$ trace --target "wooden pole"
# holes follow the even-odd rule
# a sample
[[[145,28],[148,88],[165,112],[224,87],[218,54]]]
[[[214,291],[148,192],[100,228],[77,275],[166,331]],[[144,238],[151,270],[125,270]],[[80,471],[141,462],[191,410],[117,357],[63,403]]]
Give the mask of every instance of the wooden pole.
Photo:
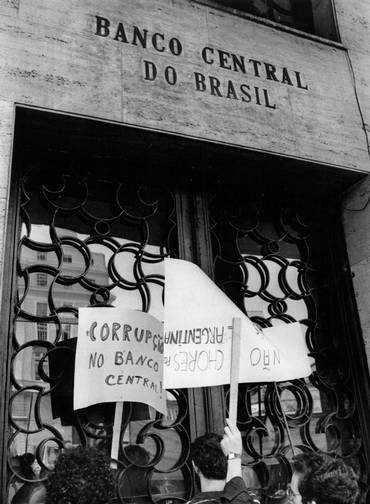
[[[229,418],[232,423],[236,425],[237,417],[238,393],[239,366],[240,364],[240,347],[241,325],[241,318],[233,318],[232,323],[232,334],[231,357],[230,382],[229,403]]]
[[[113,428],[112,442],[111,449],[111,469],[117,469],[117,464],[116,460],[118,460],[119,448],[121,429],[122,422],[123,406],[123,402],[116,402],[115,413]]]
[[[279,403],[283,418],[286,432],[287,432],[287,434],[290,446],[292,451],[293,457],[295,456],[295,453],[293,444],[289,427],[287,421],[285,413],[283,409],[279,393],[276,382],[274,382],[274,386],[277,397]]]

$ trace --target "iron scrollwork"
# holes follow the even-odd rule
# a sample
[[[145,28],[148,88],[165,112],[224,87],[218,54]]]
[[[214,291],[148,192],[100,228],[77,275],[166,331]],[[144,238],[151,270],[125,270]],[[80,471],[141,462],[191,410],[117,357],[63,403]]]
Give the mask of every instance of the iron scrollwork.
[[[245,384],[240,386],[239,398],[238,423],[243,433],[244,453],[243,460],[246,480],[268,502],[283,494],[292,474],[290,462],[294,454],[307,450],[320,451],[344,458],[363,477],[366,471],[349,361],[343,343],[345,336],[336,323],[336,316],[328,306],[328,299],[334,298],[325,249],[325,233],[322,223],[322,216],[297,205],[273,203],[273,199],[266,201],[263,197],[254,203],[240,202],[235,194],[233,203],[226,203],[223,194],[221,204],[216,193],[211,203],[212,213],[212,233],[215,277],[218,284],[233,301],[260,327],[297,322],[301,324],[312,361],[311,377],[277,384]],[[282,414],[283,408],[287,425]]]
[[[64,167],[34,166],[25,171],[21,179],[22,195],[21,211],[22,229],[18,250],[18,298],[16,302],[11,373],[12,393],[9,407],[11,432],[8,445],[9,467],[9,502],[40,490],[61,450],[79,444],[98,447],[110,454],[114,413],[114,404],[97,405],[74,412],[72,406],[73,369],[78,310],[82,306],[108,306],[119,302],[125,306],[159,315],[163,305],[164,277],[163,262],[165,257],[177,255],[176,218],[172,191],[135,181],[133,176],[116,179],[99,175],[93,170],[73,164],[72,168]],[[117,495],[120,502],[137,502],[182,501],[188,498],[192,490],[192,473],[188,461],[190,441],[187,428],[188,416],[186,391],[168,390],[168,414],[166,418],[140,403],[125,403],[122,425],[117,475]],[[135,487],[131,484],[135,479],[141,483]]]

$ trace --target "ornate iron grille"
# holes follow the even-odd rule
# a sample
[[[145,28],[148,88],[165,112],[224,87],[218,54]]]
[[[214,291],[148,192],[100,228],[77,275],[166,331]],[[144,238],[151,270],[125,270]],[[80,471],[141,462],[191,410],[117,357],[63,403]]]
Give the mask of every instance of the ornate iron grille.
[[[18,297],[15,308],[11,378],[8,501],[16,494],[22,499],[39,490],[61,448],[73,444],[93,445],[110,453],[114,405],[97,405],[73,415],[71,404],[71,381],[78,306],[122,304],[159,315],[162,307],[163,275],[161,264],[165,256],[178,256],[178,233],[186,244],[189,259],[199,260],[206,269],[211,255],[209,248],[208,209],[212,218],[211,231],[215,279],[226,292],[254,321],[262,326],[299,320],[305,328],[307,342],[314,361],[311,379],[279,384],[278,389],[287,418],[295,450],[318,449],[343,455],[366,478],[351,371],[344,343],[346,338],[340,319],[333,270],[329,257],[330,239],[327,232],[336,224],[325,208],[307,212],[309,204],[284,204],[270,196],[255,202],[237,190],[220,183],[222,190],[209,203],[198,190],[211,191],[210,180],[217,175],[214,169],[207,174],[207,157],[202,152],[181,143],[174,148],[176,161],[181,151],[184,172],[192,159],[202,158],[201,183],[194,168],[187,185],[183,183],[176,197],[178,213],[175,208],[173,191],[159,186],[156,174],[149,168],[138,171],[134,139],[127,157],[136,161],[134,169],[128,163],[104,163],[104,157],[84,160],[67,152],[66,146],[47,153],[32,146],[19,164],[28,168],[22,175],[22,226],[18,255]],[[188,463],[191,396],[184,391],[171,390],[168,398],[169,418],[160,418],[149,409],[133,403],[125,405],[117,481],[118,502],[172,501],[186,499],[192,494],[193,483]],[[247,482],[259,491],[266,502],[271,498],[275,502],[290,477],[291,451],[274,387],[261,384],[240,386],[239,424],[244,436],[244,469]],[[220,412],[206,396],[202,404],[206,404],[205,420],[198,420],[199,405],[190,421],[212,425],[210,420]],[[220,166],[230,161],[232,153],[223,151],[214,156]],[[172,159],[167,146],[156,154],[169,167]],[[111,149],[108,141],[97,150]],[[131,485],[132,480],[141,480],[142,486]],[[260,181],[265,189],[270,179]],[[143,156],[147,163],[152,151]],[[253,197],[259,192],[254,186]]]
[[[8,502],[26,502],[29,497],[42,491],[42,485],[62,448],[77,444],[96,446],[110,454],[114,411],[114,404],[97,405],[73,413],[72,404],[74,353],[79,306],[119,304],[161,316],[164,282],[163,257],[177,255],[176,218],[173,193],[165,188],[160,188],[146,177],[146,186],[135,173],[109,166],[89,160],[76,164],[60,153],[45,155],[38,154],[38,161],[28,162],[21,179],[22,197],[21,207],[22,227],[18,253],[18,299],[16,304],[11,373],[10,426],[11,430],[8,446]],[[189,450],[187,392],[172,390],[168,392],[168,415],[165,419],[150,408],[137,403],[125,403],[117,476],[118,502],[158,502],[163,499],[180,500],[187,499],[192,491],[191,470],[187,462]]]
[[[305,332],[307,345],[312,359],[312,373],[309,378],[276,384],[245,384],[240,386],[238,420],[239,426],[243,433],[244,449],[243,459],[245,478],[250,486],[256,489],[265,502],[275,502],[282,496],[292,473],[290,461],[293,455],[289,440],[290,435],[294,453],[306,450],[320,451],[343,457],[361,475],[365,498],[366,469],[348,353],[346,349],[344,329],[338,314],[341,309],[337,302],[336,290],[338,286],[332,275],[328,251],[331,245],[329,236],[336,226],[336,219],[326,207],[313,209],[306,204],[276,202],[276,196],[270,194],[253,202],[233,188],[228,189],[232,194],[232,201],[227,196],[227,192],[217,193],[211,202],[212,234],[215,280],[228,295],[254,322],[262,327],[299,321]],[[279,394],[289,428],[287,432],[277,394]]]

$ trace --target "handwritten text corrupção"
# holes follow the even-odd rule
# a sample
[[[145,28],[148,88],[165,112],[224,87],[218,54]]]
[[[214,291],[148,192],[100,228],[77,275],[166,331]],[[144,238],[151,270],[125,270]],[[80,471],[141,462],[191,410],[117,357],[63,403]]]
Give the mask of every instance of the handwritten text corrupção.
[[[147,329],[137,328],[125,323],[114,322],[109,324],[105,322],[100,324],[96,321],[91,323],[90,328],[86,332],[87,337],[93,342],[98,341],[135,341],[139,343],[152,344],[153,350],[162,354],[164,349],[163,344],[163,339],[161,334],[157,334]]]

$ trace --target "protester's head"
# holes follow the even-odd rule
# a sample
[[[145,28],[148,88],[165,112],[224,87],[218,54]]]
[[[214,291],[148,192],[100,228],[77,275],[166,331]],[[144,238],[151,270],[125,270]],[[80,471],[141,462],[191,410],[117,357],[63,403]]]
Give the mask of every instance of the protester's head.
[[[195,466],[196,471],[199,470],[205,478],[212,480],[223,480],[226,478],[227,470],[227,459],[221,448],[220,442],[222,437],[216,434],[210,433],[197,438],[192,444],[190,452],[193,463]]]
[[[128,445],[124,448],[124,452],[126,456],[130,462],[139,466],[143,466],[148,464],[150,460],[150,455],[148,451],[143,447],[139,445],[131,444],[133,445]]]
[[[291,503],[298,504],[302,504],[302,498],[299,489],[299,484],[302,478],[307,474],[315,471],[315,470],[323,465],[325,459],[322,455],[316,452],[304,452],[294,457],[293,462],[293,474],[289,490],[289,500]]]
[[[114,477],[110,467],[110,459],[102,452],[93,448],[87,448],[79,447],[68,450],[59,456],[54,469],[46,482],[47,498],[48,504],[107,504],[115,494]]]
[[[24,478],[30,480],[36,479],[36,475],[33,468],[36,458],[32,453],[23,453],[25,454],[14,456],[14,466],[19,474]]]
[[[124,454],[127,459],[129,466],[126,470],[120,473],[118,479],[118,491],[119,495],[122,499],[135,497],[136,501],[147,501],[148,485],[148,470],[144,468],[150,463],[150,454],[144,447],[137,444],[126,445],[124,449]],[[152,490],[155,486],[149,485]]]
[[[310,451],[306,451],[308,452],[301,453],[295,456],[293,460],[293,466],[294,472],[302,476],[309,472],[313,472],[324,464],[326,460],[327,460],[323,454]]]
[[[293,464],[294,472],[291,485],[292,493],[292,501],[295,504],[306,504],[314,502],[317,504],[354,504],[358,495],[358,486],[357,477],[352,468],[346,465],[342,460],[330,458],[316,453],[305,453],[295,457]]]

